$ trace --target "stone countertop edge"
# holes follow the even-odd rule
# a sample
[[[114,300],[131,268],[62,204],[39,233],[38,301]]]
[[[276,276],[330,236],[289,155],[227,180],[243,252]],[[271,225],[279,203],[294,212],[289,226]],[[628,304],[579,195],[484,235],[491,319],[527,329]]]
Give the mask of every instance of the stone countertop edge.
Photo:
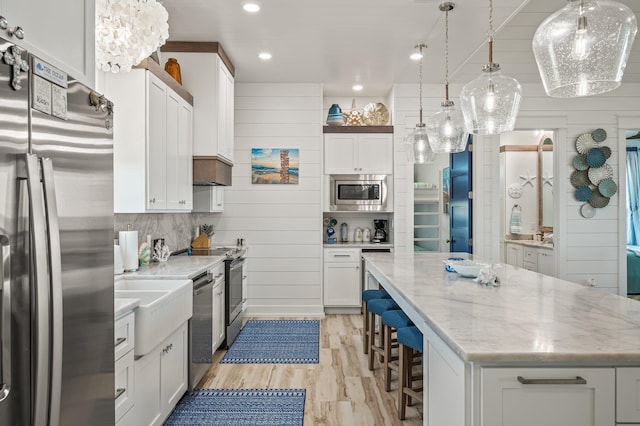
[[[136,271],[130,272],[115,276],[116,280],[121,279],[191,279],[203,273],[224,260],[226,256],[172,256],[165,262],[153,262],[149,265],[141,267]]]
[[[390,293],[395,293],[414,311],[463,361],[490,364],[527,364],[543,362],[549,364],[640,365],[640,302],[603,292],[574,283],[502,264],[504,276],[503,285],[497,288],[484,287],[467,278],[460,278],[454,273],[439,272],[435,273],[424,272],[427,263],[432,269],[454,253],[434,253],[429,258],[419,254],[367,253],[365,259],[370,270],[389,286]],[[414,279],[414,273],[421,273],[425,287]],[[483,298],[481,293],[496,293]],[[412,271],[410,263],[416,265]]]
[[[375,249],[393,249],[393,244],[389,243],[378,243],[356,242],[342,242],[332,243],[332,244],[324,242],[323,245],[324,248],[352,248]]]
[[[123,316],[138,307],[140,303],[140,299],[132,298],[114,298],[114,318],[117,319],[122,316]]]
[[[552,243],[548,243],[540,241],[532,240],[504,240],[504,243],[515,244],[525,246],[538,248],[542,248],[552,250],[554,249],[554,245]]]

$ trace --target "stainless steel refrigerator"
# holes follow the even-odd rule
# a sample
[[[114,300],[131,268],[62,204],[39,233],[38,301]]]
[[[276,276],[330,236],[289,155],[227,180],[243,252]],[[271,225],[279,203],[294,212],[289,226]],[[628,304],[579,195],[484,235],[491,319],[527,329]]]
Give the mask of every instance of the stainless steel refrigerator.
[[[113,157],[111,103],[66,74],[0,38],[0,243],[2,258],[0,273],[0,425],[114,425],[113,234]]]

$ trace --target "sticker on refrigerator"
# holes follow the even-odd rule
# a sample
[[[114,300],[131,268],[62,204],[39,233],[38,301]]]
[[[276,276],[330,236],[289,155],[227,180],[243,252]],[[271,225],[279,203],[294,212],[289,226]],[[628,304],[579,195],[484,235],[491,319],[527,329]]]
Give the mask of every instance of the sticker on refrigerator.
[[[66,89],[53,85],[52,88],[52,115],[59,118],[66,120],[67,118],[67,89]]]
[[[37,76],[33,76],[33,99],[32,105],[34,109],[38,110],[47,114],[51,114],[52,108],[52,84],[49,82]]]
[[[33,60],[33,72],[38,75],[45,79],[62,87],[67,88],[68,86],[68,77],[66,73],[39,59],[34,57]]]

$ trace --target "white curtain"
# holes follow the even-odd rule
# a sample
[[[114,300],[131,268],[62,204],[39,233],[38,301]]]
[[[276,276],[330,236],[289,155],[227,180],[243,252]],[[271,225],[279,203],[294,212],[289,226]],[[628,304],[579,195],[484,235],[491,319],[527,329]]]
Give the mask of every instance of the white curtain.
[[[626,197],[627,201],[627,245],[640,245],[640,153],[636,150],[633,151],[627,151],[626,159],[627,191]]]

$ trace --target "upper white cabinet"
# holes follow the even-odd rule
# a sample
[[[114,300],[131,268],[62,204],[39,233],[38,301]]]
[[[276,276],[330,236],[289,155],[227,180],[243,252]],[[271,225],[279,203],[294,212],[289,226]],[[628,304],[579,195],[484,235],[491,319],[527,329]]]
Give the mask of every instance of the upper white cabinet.
[[[95,0],[0,0],[0,14],[6,21],[6,29],[0,30],[0,36],[23,47],[52,65],[61,69],[91,87],[95,87],[95,36],[94,32],[95,24]]]
[[[155,63],[148,61],[145,65],[151,69],[134,69],[130,73],[108,74],[105,81],[106,96],[114,102],[114,212],[119,213],[174,212],[191,211],[193,203],[192,181],[193,177],[192,161],[193,121],[192,99],[190,94],[180,87]]]
[[[224,212],[224,186],[193,186],[193,212]]]
[[[194,99],[194,134],[193,155],[197,157],[218,157],[232,164],[233,160],[234,140],[234,67],[219,44],[214,42],[167,42],[162,49],[164,57],[175,57],[180,65],[183,86],[190,92],[196,95]]]
[[[393,174],[393,134],[362,133],[325,133],[324,138],[324,174]]]

